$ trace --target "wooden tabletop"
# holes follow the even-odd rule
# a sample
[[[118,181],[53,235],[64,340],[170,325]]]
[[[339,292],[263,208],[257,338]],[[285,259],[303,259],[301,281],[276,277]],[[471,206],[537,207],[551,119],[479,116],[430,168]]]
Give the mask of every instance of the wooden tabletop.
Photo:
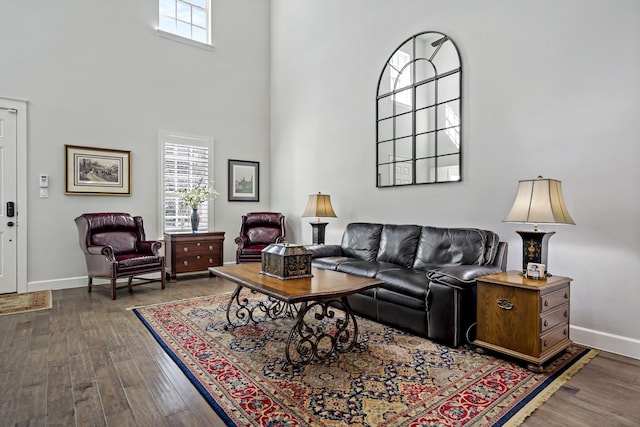
[[[563,285],[574,280],[568,277],[558,276],[552,275],[542,279],[530,279],[518,271],[512,270],[479,277],[477,280],[491,283],[523,288],[534,289],[549,288]]]
[[[370,288],[375,287],[383,283],[379,280],[329,270],[312,268],[312,277],[283,280],[260,273],[261,262],[245,263],[208,268],[211,273],[227,279],[233,282],[248,288],[289,303],[342,297]]]

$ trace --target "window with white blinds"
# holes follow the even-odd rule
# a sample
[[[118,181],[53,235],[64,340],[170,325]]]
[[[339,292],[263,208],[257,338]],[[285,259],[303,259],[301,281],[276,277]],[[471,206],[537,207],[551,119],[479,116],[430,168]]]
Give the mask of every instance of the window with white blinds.
[[[164,226],[162,232],[186,232],[191,231],[191,223],[190,218],[192,210],[189,206],[181,206],[176,189],[191,189],[201,182],[207,183],[211,182],[213,159],[213,138],[182,135],[168,132],[159,132],[159,138],[161,149],[161,174],[162,190],[161,194],[162,216],[160,223]],[[207,231],[213,220],[209,202],[204,202],[198,209],[200,218],[199,231]]]

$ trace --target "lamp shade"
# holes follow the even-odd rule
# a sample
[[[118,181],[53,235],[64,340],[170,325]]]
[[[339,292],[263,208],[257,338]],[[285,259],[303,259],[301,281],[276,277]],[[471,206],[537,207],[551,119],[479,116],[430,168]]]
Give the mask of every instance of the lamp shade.
[[[319,193],[315,194],[309,195],[308,203],[302,217],[337,217],[333,209],[330,198],[330,195],[324,195]]]
[[[560,224],[576,224],[569,214],[564,201],[560,181],[552,179],[545,179],[539,176],[536,180],[523,180],[519,181],[516,197],[511,210],[503,220],[504,222],[530,223],[535,224],[543,223]]]

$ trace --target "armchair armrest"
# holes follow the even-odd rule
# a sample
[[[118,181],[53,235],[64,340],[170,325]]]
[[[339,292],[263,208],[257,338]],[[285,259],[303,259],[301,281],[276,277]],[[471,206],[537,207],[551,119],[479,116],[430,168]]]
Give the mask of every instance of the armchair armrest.
[[[244,247],[248,242],[248,238],[245,236],[239,236],[235,238],[234,242],[238,245],[238,249],[240,249]]]
[[[440,267],[436,269],[429,270],[427,273],[427,279],[430,281],[452,287],[464,289],[469,288],[475,285],[476,278],[485,275],[497,273],[502,271],[500,267],[489,265],[479,266],[481,265],[460,265],[456,266],[450,266]]]
[[[312,259],[322,257],[328,257],[341,256],[343,255],[341,245],[325,245],[317,244],[315,245],[311,245],[305,246],[305,249],[311,252],[312,255]]]
[[[160,256],[161,243],[158,241],[138,241],[138,251],[142,253],[151,254],[155,256]]]
[[[102,255],[106,257],[110,262],[115,262],[115,254],[112,246],[87,246],[87,255]]]

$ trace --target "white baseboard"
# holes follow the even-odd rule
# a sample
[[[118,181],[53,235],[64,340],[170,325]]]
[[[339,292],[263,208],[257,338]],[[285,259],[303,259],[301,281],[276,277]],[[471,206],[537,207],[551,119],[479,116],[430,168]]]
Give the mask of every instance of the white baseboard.
[[[29,292],[34,291],[51,289],[52,290],[56,290],[72,288],[86,287],[88,282],[87,276],[81,276],[83,277],[78,277],[58,279],[39,281],[27,282],[27,289]]]
[[[570,337],[575,343],[602,350],[618,354],[636,359],[640,359],[640,340],[599,331],[572,325],[570,327]]]
[[[87,276],[83,276],[79,277],[67,278],[41,281],[27,282],[27,291],[47,290],[49,289],[54,290],[69,289],[71,288],[88,287],[88,280]],[[142,278],[160,278],[159,273],[150,273],[145,275],[135,276]],[[94,284],[99,285],[110,282],[106,279],[94,279]],[[118,279],[122,281],[127,279]]]

